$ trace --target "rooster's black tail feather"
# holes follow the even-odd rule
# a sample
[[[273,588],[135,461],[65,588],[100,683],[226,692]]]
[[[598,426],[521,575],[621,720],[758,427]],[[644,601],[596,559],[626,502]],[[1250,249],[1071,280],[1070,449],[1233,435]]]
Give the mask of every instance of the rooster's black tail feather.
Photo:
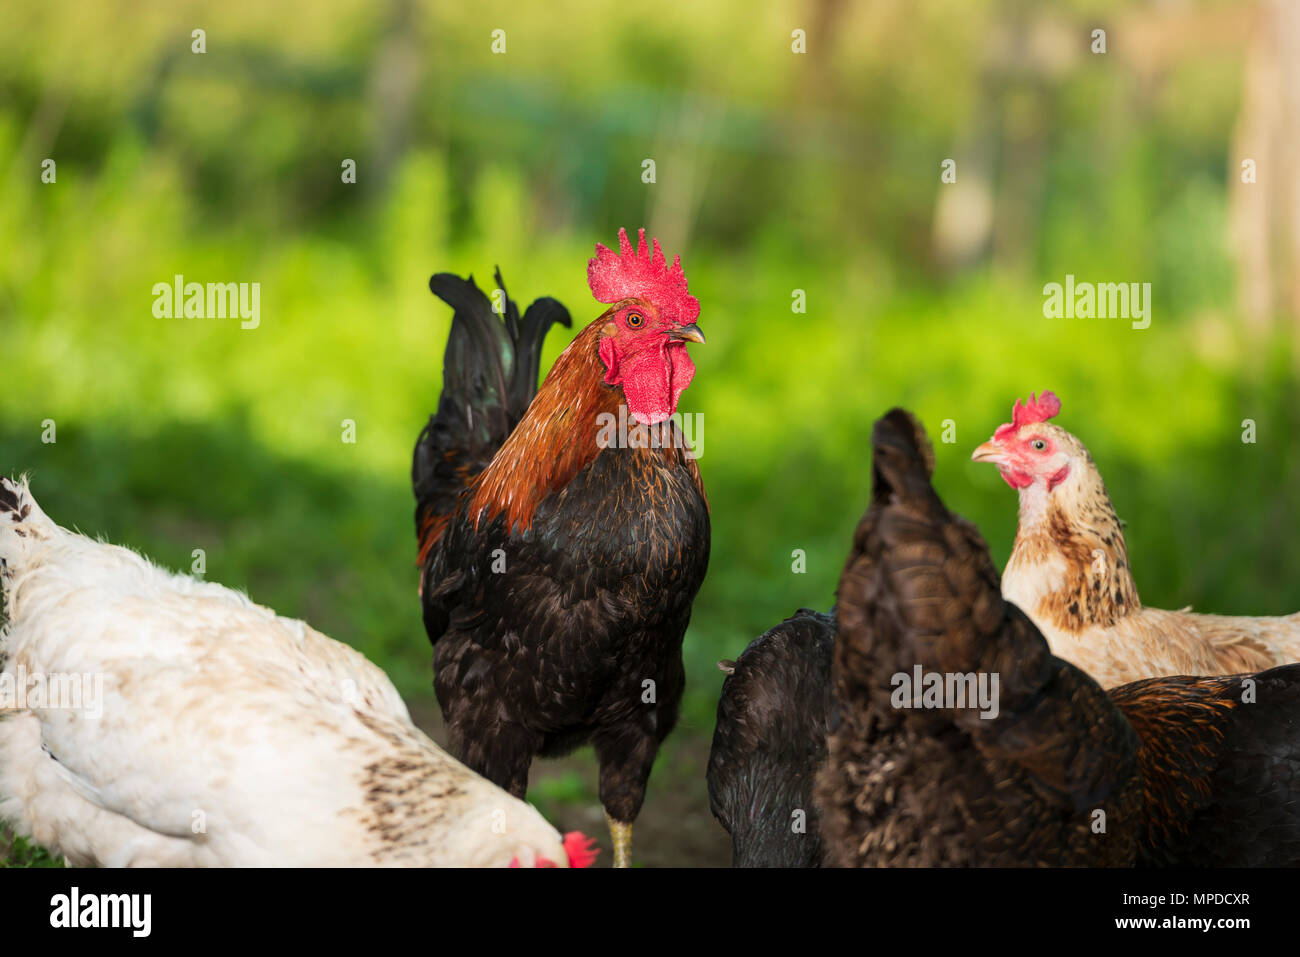
[[[521,317],[516,303],[508,297],[499,269],[494,273],[502,316],[499,320],[489,299],[473,280],[444,272],[430,278],[431,291],[453,308],[453,318],[444,357],[443,386],[438,408],[421,433],[414,452],[411,478],[417,502],[416,524],[423,557],[445,518],[454,508],[460,492],[487,465],[524,414],[537,389],[542,343],[553,322],[570,327],[570,314],[560,302],[546,297],[536,300]]]

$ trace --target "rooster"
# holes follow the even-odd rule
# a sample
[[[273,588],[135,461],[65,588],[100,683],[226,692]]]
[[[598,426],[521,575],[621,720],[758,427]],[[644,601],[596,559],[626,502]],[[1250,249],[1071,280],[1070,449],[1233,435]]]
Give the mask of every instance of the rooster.
[[[0,479],[0,559],[7,595],[7,625],[0,639],[0,819],[78,866],[586,866],[593,855],[580,833],[562,838],[537,811],[456,762],[413,725],[402,701],[385,674],[354,650],[222,586],[164,572],[136,553],[61,529],[39,508],[26,483]]]
[[[820,867],[822,851],[818,814],[812,796],[813,780],[825,755],[830,696],[829,666],[835,623],[833,616],[804,609],[753,641],[736,661],[718,663],[725,674],[707,772],[711,812],[732,837],[734,867]]]
[[[1034,622],[1004,597],[986,546],[975,527],[947,510],[929,483],[934,455],[916,419],[896,409],[875,425],[872,503],[857,529],[837,595],[838,628],[831,667],[838,718],[816,787],[829,863],[845,865],[1138,865],[1263,866],[1300,863],[1300,665],[1285,666],[1252,676],[1155,678],[1107,692],[1073,664],[1053,656]],[[918,699],[898,692],[918,667],[924,675],[997,679],[996,710],[958,698]]]
[[[621,229],[618,253],[599,244],[587,272],[594,298],[610,306],[563,351],[534,397],[538,350],[550,320],[563,314],[552,300],[532,304],[520,323],[516,307],[505,296],[504,325],[473,281],[435,274],[430,287],[454,309],[439,407],[418,439],[413,467],[424,623],[434,649],[435,687],[455,757],[522,799],[532,758],[562,754],[590,740],[600,765],[599,794],[613,838],[615,867],[630,866],[631,833],[658,749],[676,723],[684,685],[682,641],[708,562],[710,531],[708,506],[699,467],[673,414],[695,371],[686,344],[705,342],[679,257],[669,267],[656,239],[649,251],[642,229],[635,249]]]
[[[1002,579],[1005,596],[1025,610],[1046,637],[1053,653],[1079,666],[1107,687],[1144,678],[1180,674],[1222,675],[1259,670],[1300,660],[1300,613],[1285,617],[1233,617],[1144,608],[1139,600],[1122,529],[1102,479],[1087,449],[1076,437],[1048,421],[1059,413],[1062,404],[1051,391],[1022,405],[1017,399],[1012,422],[1002,426],[971,455],[975,461],[992,463],[1020,496],[1020,517],[1014,547]]]

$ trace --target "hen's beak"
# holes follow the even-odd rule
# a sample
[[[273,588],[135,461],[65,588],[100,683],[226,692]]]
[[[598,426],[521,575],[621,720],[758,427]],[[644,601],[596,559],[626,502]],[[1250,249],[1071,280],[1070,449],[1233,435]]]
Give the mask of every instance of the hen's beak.
[[[695,324],[691,324],[673,328],[669,334],[671,338],[683,341],[689,341],[701,344],[705,344],[706,340],[702,330]]]
[[[1004,454],[1000,445],[992,440],[990,440],[977,447],[972,454],[971,459],[976,462],[987,462],[997,464],[1001,464],[1004,458]]]

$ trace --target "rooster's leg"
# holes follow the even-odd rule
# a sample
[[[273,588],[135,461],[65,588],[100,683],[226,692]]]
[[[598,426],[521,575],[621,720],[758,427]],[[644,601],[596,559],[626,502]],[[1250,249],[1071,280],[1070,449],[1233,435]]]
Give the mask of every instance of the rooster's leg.
[[[613,842],[613,867],[626,868],[631,866],[631,839],[633,824],[644,801],[646,786],[658,747],[658,739],[645,729],[622,726],[596,736],[593,742],[600,765],[600,796]]]
[[[617,821],[607,813],[606,820],[611,834],[613,846],[613,867],[618,868],[629,868],[632,832],[633,826],[631,822],[625,822]]]

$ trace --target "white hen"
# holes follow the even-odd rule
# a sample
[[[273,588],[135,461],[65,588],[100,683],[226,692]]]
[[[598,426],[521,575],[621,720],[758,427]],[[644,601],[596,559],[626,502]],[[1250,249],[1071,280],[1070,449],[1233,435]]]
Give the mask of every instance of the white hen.
[[[132,551],[88,539],[54,525],[31,497],[27,484],[0,479],[0,565],[7,592],[8,624],[0,636],[0,818],[73,864],[111,866],[349,866],[353,865],[514,866],[587,864],[592,856],[580,834],[562,838],[537,811],[461,765],[414,726],[400,697],[384,673],[352,649],[219,585],[165,572]],[[86,693],[80,701],[53,700],[82,685]]]

